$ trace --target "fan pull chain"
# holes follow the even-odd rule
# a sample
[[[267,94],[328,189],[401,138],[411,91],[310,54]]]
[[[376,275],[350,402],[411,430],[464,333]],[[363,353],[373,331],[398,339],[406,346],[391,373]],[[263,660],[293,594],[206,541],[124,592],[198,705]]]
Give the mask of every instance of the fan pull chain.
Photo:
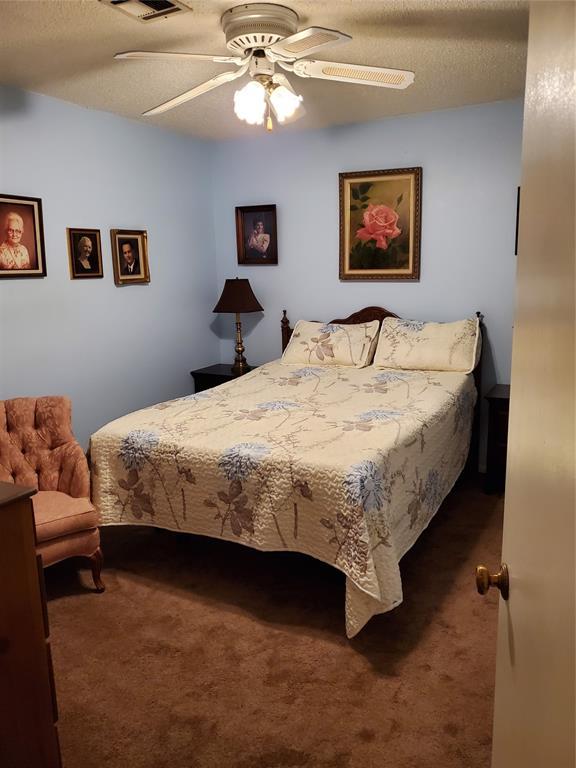
[[[273,131],[273,121],[270,112],[270,104],[268,101],[268,112],[266,120],[266,129],[269,133]]]

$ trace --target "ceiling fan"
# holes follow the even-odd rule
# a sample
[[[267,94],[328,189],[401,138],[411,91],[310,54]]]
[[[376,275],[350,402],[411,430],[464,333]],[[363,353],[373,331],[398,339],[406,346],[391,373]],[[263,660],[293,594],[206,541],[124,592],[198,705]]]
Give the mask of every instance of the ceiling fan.
[[[301,78],[310,78],[398,89],[405,89],[415,80],[411,71],[303,58],[327,46],[343,43],[353,38],[345,33],[320,27],[310,27],[297,32],[299,17],[291,8],[271,3],[252,3],[234,7],[226,11],[221,19],[227,47],[234,55],[226,56],[179,52],[128,51],[115,54],[116,59],[211,61],[215,63],[236,65],[237,69],[224,72],[197,86],[143,113],[145,117],[163,113],[211,90],[248,74],[251,79],[245,87],[235,93],[234,106],[236,115],[250,124],[264,124],[265,117],[267,130],[272,130],[271,109],[279,123],[303,114],[302,97],[297,94],[285,74],[276,71],[276,66]]]

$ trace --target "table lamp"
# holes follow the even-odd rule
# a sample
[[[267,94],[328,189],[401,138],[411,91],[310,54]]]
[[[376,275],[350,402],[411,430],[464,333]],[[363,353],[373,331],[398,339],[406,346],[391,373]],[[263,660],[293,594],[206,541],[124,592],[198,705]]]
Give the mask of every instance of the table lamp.
[[[244,355],[244,347],[241,330],[240,313],[263,311],[262,307],[254,295],[248,279],[235,278],[226,280],[221,296],[213,311],[220,313],[236,313],[236,339],[235,350],[236,354],[234,363],[231,369],[234,374],[241,375],[250,370]]]

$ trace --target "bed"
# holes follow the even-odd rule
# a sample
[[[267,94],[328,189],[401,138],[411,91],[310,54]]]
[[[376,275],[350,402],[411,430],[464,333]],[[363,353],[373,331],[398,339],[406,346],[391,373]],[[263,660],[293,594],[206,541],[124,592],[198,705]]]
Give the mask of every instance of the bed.
[[[110,422],[91,437],[93,497],[104,525],[145,525],[225,539],[266,551],[286,550],[304,553],[335,567],[346,575],[345,621],[347,637],[354,637],[373,615],[391,610],[403,601],[399,562],[429,523],[462,471],[468,458],[477,397],[474,375],[458,372],[353,368],[336,365],[288,365],[278,360],[264,365],[235,380],[203,392],[155,405]],[[360,324],[397,315],[382,308],[370,307],[333,323]],[[282,321],[283,350],[293,333],[285,312]]]

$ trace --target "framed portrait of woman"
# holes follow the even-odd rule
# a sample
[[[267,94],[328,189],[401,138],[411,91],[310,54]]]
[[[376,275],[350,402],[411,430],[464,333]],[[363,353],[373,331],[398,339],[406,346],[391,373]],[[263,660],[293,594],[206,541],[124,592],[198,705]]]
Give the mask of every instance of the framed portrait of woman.
[[[103,273],[101,243],[100,238],[100,230],[81,228],[67,228],[67,237],[69,258],[70,274],[70,279],[103,278]]]
[[[238,265],[278,265],[278,257],[276,215],[276,204],[265,205],[236,207],[236,230],[238,261]]]
[[[46,277],[46,268],[42,211],[42,202],[39,198],[15,195],[0,194],[0,278]]]

